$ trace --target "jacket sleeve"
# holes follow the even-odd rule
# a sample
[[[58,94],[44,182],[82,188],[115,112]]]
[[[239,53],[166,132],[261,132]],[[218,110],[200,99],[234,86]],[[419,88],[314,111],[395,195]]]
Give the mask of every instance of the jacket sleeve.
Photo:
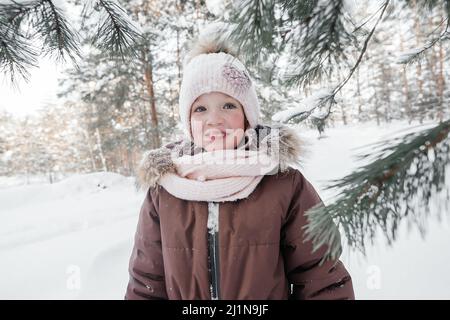
[[[331,300],[344,299],[355,300],[351,276],[343,264],[339,259],[333,260],[326,260],[322,265],[318,265],[327,250],[326,243],[313,252],[313,246],[312,241],[304,241],[306,233],[303,227],[307,225],[307,218],[305,212],[316,204],[323,202],[310,182],[296,169],[293,188],[294,188],[294,193],[281,233],[281,246],[284,259],[286,275],[291,289],[289,299],[295,299],[310,300],[314,299],[325,300]]]
[[[141,208],[134,240],[134,244],[129,262],[129,281],[125,296],[125,300],[142,300],[167,299],[164,274],[164,268],[161,241],[161,237],[159,217],[155,205],[155,200],[158,197],[156,188],[150,188],[148,191]]]

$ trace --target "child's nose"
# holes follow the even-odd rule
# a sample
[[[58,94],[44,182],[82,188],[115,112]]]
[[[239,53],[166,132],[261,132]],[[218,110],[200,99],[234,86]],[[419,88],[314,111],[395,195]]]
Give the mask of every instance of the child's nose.
[[[222,125],[224,122],[224,120],[222,115],[220,111],[212,111],[209,115],[208,119],[207,120],[207,125],[213,126],[214,125]]]

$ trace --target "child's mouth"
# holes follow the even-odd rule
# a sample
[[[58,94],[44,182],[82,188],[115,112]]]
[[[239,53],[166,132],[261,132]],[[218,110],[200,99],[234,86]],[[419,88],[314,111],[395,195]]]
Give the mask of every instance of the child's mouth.
[[[209,134],[209,135],[208,139],[212,142],[213,142],[218,139],[222,139],[226,136],[226,132],[216,132]]]
[[[224,132],[223,134],[213,135],[210,136],[210,140],[213,142],[218,139],[224,138],[226,134]]]

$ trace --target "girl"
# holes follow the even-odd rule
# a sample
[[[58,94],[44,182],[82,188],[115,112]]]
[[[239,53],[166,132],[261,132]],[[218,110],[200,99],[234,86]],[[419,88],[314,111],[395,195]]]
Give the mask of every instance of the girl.
[[[259,123],[259,105],[254,84],[245,67],[228,48],[218,41],[200,39],[186,58],[179,100],[180,116],[186,138],[146,153],[139,169],[139,181],[148,191],[141,209],[129,266],[130,278],[124,299],[354,299],[351,277],[340,260],[329,260],[319,264],[326,250],[325,244],[313,253],[311,241],[304,241],[304,227],[307,222],[305,211],[323,202],[312,185],[295,167],[299,162],[301,147],[300,139],[294,131],[286,126],[263,125]]]

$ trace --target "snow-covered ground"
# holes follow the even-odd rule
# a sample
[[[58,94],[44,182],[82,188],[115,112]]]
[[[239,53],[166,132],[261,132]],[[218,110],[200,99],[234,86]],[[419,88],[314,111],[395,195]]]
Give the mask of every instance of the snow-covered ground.
[[[144,197],[144,193],[135,193],[134,180],[114,173],[96,173],[86,175],[74,176],[55,184],[38,184],[0,189],[0,299],[121,299],[128,280],[127,263],[131,249],[140,203]]]
[[[7,184],[0,187],[0,299],[123,299],[128,279],[128,261],[131,251],[139,211],[145,192],[136,192],[133,179],[110,173],[95,173],[86,175],[73,176],[54,184],[36,183],[26,186]],[[428,232],[424,240],[416,229],[407,232],[406,224],[402,226],[399,240],[390,248],[381,236],[374,247],[369,247],[367,260],[358,253],[345,250],[341,258],[351,273],[357,299],[450,299],[450,226],[448,215],[440,222],[430,219]],[[324,199],[328,196],[323,189],[327,180],[343,176],[357,166],[353,155],[360,151],[353,148],[392,136],[394,132],[407,126],[403,121],[378,127],[374,124],[353,125],[327,130],[326,137],[319,139],[316,131],[298,129],[309,145],[309,154],[304,162],[303,173],[316,187]]]

